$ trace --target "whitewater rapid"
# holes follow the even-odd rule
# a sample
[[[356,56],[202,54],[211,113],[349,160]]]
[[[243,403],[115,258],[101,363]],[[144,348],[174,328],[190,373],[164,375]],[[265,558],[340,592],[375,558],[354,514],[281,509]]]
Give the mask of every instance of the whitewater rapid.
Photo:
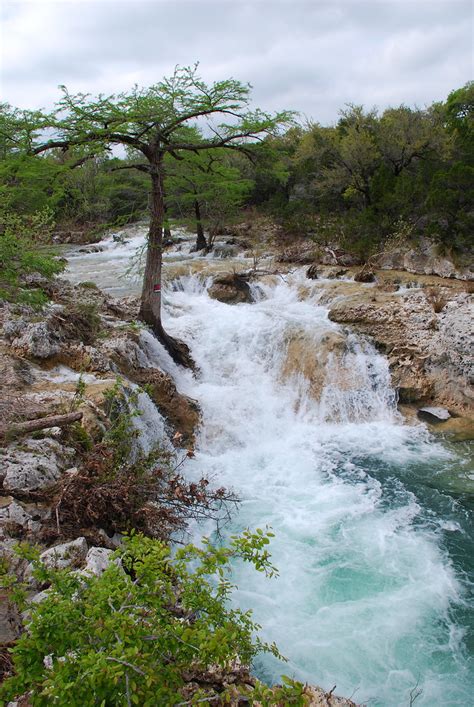
[[[234,567],[235,601],[242,609],[252,608],[264,639],[275,642],[289,662],[282,665],[274,657],[262,656],[254,666],[260,678],[277,682],[282,673],[332,689],[361,703],[384,706],[409,705],[411,690],[421,690],[416,706],[472,705],[473,675],[466,642],[465,616],[468,610],[468,582],[449,552],[448,535],[464,538],[468,528],[454,500],[426,489],[419,480],[456,464],[454,453],[432,439],[423,425],[407,425],[399,415],[386,361],[370,343],[329,321],[327,308],[319,305],[317,292],[302,300],[299,295],[302,273],[259,284],[256,303],[230,306],[209,298],[203,276],[185,275],[172,280],[164,293],[166,330],[188,342],[199,370],[197,377],[175,366],[149,332],[141,332],[151,365],[158,365],[172,373],[180,390],[199,401],[203,415],[194,458],[187,462],[186,473],[190,478],[205,475],[236,491],[242,502],[223,538],[242,529],[271,526],[275,534],[270,550],[281,575],[270,581],[242,564]],[[283,375],[290,342],[299,336],[316,355],[327,335],[344,335],[346,344],[343,353],[328,355],[320,398],[310,395],[310,384],[303,374]],[[107,242],[102,253],[71,260],[72,278],[114,281],[131,249],[130,243],[121,248]],[[197,535],[214,533],[210,525],[194,529]]]

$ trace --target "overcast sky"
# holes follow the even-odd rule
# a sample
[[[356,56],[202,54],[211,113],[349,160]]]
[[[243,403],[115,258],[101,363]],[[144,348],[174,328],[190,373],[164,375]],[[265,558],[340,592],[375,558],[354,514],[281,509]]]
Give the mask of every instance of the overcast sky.
[[[422,106],[446,97],[449,91],[473,79],[473,23],[474,5],[472,0],[55,0],[0,0],[2,19],[0,86],[2,100],[21,107],[50,108],[59,95],[58,84],[65,84],[73,92],[108,93],[126,90],[134,84],[150,85],[171,72],[175,64],[186,65],[199,61],[201,76],[208,81],[231,77],[253,84],[254,105],[268,110],[293,109],[324,124],[336,121],[339,108],[349,102],[381,107],[403,103]]]

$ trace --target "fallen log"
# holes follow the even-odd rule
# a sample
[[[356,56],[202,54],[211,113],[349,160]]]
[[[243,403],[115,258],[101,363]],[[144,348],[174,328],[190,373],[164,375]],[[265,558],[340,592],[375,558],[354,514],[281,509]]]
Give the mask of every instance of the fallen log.
[[[0,439],[6,439],[30,433],[36,431],[49,428],[66,426],[82,419],[83,412],[72,412],[66,414],[44,417],[15,423],[11,423],[7,426],[0,426]]]

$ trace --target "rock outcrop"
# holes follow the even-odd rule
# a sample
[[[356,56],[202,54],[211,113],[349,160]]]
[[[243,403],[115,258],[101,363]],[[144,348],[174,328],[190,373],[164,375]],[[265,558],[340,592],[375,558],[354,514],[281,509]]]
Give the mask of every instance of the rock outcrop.
[[[474,263],[469,263],[464,266],[458,266],[449,255],[440,254],[438,246],[432,241],[425,237],[420,237],[415,247],[407,246],[393,249],[382,254],[378,259],[378,267],[382,269],[395,270],[405,270],[412,273],[434,275],[444,278],[456,278],[462,280],[472,280],[474,276]]]
[[[60,444],[54,439],[47,438],[43,439],[29,439],[17,442],[2,451],[2,469],[0,473],[0,479],[4,491],[17,497],[26,497],[37,491],[41,491],[53,486],[70,466],[75,456],[74,450]]]
[[[327,378],[327,367],[330,356],[340,357],[346,349],[346,338],[340,331],[325,333],[319,340],[304,334],[296,334],[289,340],[285,359],[282,369],[282,379],[286,380],[303,376],[305,383],[304,387],[309,386],[307,390],[314,399],[319,401]]]
[[[474,298],[469,292],[446,287],[440,282],[437,286],[393,293],[377,288],[363,289],[338,298],[330,307],[329,318],[333,321],[352,326],[373,338],[375,342],[388,356],[394,383],[399,390],[401,402],[433,402],[465,414],[472,410],[474,402],[474,362],[472,355],[474,340],[472,325],[474,310]]]

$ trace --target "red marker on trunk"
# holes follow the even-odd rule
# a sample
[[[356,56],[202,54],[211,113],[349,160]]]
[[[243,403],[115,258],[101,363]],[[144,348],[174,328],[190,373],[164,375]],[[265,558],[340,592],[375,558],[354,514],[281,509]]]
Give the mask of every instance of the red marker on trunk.
[[[161,285],[159,284],[154,284],[153,289],[154,292],[160,292],[161,290]]]

